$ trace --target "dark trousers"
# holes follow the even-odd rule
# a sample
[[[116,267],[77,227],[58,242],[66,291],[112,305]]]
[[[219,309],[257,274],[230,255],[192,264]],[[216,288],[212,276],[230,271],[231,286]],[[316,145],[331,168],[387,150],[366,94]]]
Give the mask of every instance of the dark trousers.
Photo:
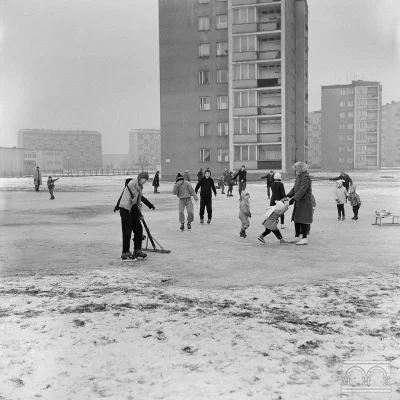
[[[227,194],[232,194],[233,188],[233,183],[232,185],[228,185],[228,190]]]
[[[272,232],[277,238],[277,239],[281,240],[283,238],[279,230],[280,229],[277,229],[273,231],[270,231],[272,230],[266,228],[264,232],[262,234],[263,237],[267,236],[268,234]]]
[[[122,229],[122,235],[123,247],[122,252],[126,253],[130,251],[130,243],[132,231],[134,235],[134,249],[136,250],[141,249],[142,243],[143,229],[140,218],[140,214],[138,208],[135,206],[131,208],[131,212],[123,208],[120,208],[121,223]]]
[[[204,216],[205,208],[207,208],[208,219],[212,220],[212,198],[211,196],[209,197],[201,197],[200,200],[200,209],[199,216],[200,214],[200,219],[204,219]]]
[[[344,204],[337,204],[338,215],[339,217],[341,216],[345,217],[345,213]]]
[[[357,206],[353,206],[353,210],[354,216],[358,218],[359,205],[355,205]]]
[[[158,193],[158,187],[156,186],[154,186],[154,193]]]
[[[271,188],[271,187],[267,185],[267,190],[268,198],[270,198]]]
[[[239,182],[238,186],[239,196],[242,194],[240,193],[246,189],[246,181],[244,182]]]
[[[222,194],[224,194],[224,190],[225,186],[224,183],[218,182],[218,187],[216,188],[221,189],[222,189],[221,195]]]
[[[53,194],[54,190],[54,188],[49,188],[49,192],[52,200],[53,199],[55,198]]]
[[[301,233],[304,239],[307,238],[308,228],[309,224],[307,224],[295,223],[295,236],[298,237],[299,237]]]

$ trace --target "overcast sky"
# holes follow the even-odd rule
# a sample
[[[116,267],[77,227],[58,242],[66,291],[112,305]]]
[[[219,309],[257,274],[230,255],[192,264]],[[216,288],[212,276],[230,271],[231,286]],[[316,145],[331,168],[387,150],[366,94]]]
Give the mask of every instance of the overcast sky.
[[[133,128],[159,128],[158,0],[0,0],[2,5],[1,54],[1,146],[16,146],[16,131],[25,128],[74,129],[96,130],[102,133],[104,153],[126,153],[128,149],[128,131]],[[352,79],[379,80],[383,86],[383,102],[400,101],[400,0],[309,0],[309,111],[320,109],[321,85],[342,84]]]

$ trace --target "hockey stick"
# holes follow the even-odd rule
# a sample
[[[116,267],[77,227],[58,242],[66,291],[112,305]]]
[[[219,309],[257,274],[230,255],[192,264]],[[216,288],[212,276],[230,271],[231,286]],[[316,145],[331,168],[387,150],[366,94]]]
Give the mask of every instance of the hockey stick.
[[[148,227],[144,219],[143,215],[139,210],[140,218],[141,216],[141,221],[147,233],[146,244],[145,251],[149,251],[161,253],[171,253],[171,250],[167,250],[163,248],[157,240],[152,236]],[[151,244],[153,247],[153,249],[148,248],[148,243],[150,239]],[[156,247],[156,242],[160,249]]]

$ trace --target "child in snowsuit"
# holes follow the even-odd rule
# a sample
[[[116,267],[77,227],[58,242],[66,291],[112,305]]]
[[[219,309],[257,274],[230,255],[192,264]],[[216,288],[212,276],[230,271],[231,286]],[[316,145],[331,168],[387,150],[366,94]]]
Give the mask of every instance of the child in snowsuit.
[[[277,201],[275,206],[268,207],[265,216],[266,217],[262,224],[265,227],[265,231],[258,237],[259,242],[265,243],[264,239],[269,233],[273,232],[276,237],[280,240],[280,244],[285,245],[291,242],[284,240],[277,226],[281,215],[282,215],[289,209],[288,205],[280,201]]]
[[[239,235],[244,238],[248,237],[247,236],[245,232],[246,230],[249,226],[250,225],[249,218],[251,218],[251,215],[249,203],[250,194],[246,191],[242,191],[239,207],[239,219],[240,219],[242,223],[241,228]]]
[[[59,178],[54,179],[53,180],[51,176],[49,176],[47,182],[47,184],[49,191],[51,197],[50,198],[50,200],[56,199],[55,198],[53,194],[55,185],[54,186],[54,182],[58,180]]]
[[[176,182],[173,188],[173,192],[179,199],[179,216],[180,228],[183,232],[184,228],[185,218],[184,211],[186,207],[187,211],[187,227],[190,231],[191,225],[194,219],[194,213],[193,204],[191,199],[192,195],[197,203],[198,197],[194,191],[193,187],[189,181],[185,181],[183,176],[179,172],[176,178]]]
[[[343,184],[342,180],[338,180],[337,182],[336,180],[336,188],[334,192],[334,197],[337,204],[338,216],[338,220],[345,220],[345,212],[344,205],[347,201],[348,194],[347,191],[343,185]]]
[[[273,176],[273,181],[270,186],[272,193],[271,199],[270,202],[270,206],[274,206],[276,203],[276,201],[279,201],[286,197],[284,186],[282,182],[281,181],[281,174],[276,172]],[[284,222],[284,214],[282,214],[280,218],[281,225],[281,229],[285,229]]]
[[[222,189],[221,194],[225,194],[224,189],[225,186],[224,181],[225,180],[224,176],[221,176],[218,182],[218,186],[217,189]]]
[[[355,187],[354,185],[350,187],[349,192],[348,198],[353,208],[354,217],[351,219],[355,220],[358,220],[358,210],[360,209],[361,205],[361,201],[359,196],[356,192],[356,185]]]
[[[230,172],[229,173],[226,177],[226,183],[228,187],[227,196],[228,197],[233,197],[232,191],[233,191],[234,182],[233,178],[233,174],[234,173]]]
[[[197,195],[198,190],[201,189],[200,194],[200,213],[199,211],[200,219],[200,223],[203,224],[204,222],[204,213],[206,207],[207,209],[208,218],[207,223],[209,224],[211,223],[212,215],[212,193],[213,191],[216,198],[217,194],[213,179],[211,177],[211,172],[208,168],[204,173],[204,177],[200,179],[195,188],[195,192]]]

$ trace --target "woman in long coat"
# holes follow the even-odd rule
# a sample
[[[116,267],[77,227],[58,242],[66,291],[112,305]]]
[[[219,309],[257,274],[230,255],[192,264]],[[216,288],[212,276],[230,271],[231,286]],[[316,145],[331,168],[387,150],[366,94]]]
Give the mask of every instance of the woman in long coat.
[[[154,193],[159,193],[158,190],[159,185],[160,187],[159,180],[159,171],[157,171],[153,179],[152,185],[154,188]]]
[[[307,235],[308,227],[313,221],[312,192],[312,182],[308,170],[308,166],[306,163],[299,161],[294,164],[293,168],[296,173],[296,180],[294,186],[286,196],[291,199],[289,205],[294,204],[292,219],[295,225],[295,238],[294,242],[298,245],[308,245],[308,240]],[[300,233],[304,236],[299,240]]]

